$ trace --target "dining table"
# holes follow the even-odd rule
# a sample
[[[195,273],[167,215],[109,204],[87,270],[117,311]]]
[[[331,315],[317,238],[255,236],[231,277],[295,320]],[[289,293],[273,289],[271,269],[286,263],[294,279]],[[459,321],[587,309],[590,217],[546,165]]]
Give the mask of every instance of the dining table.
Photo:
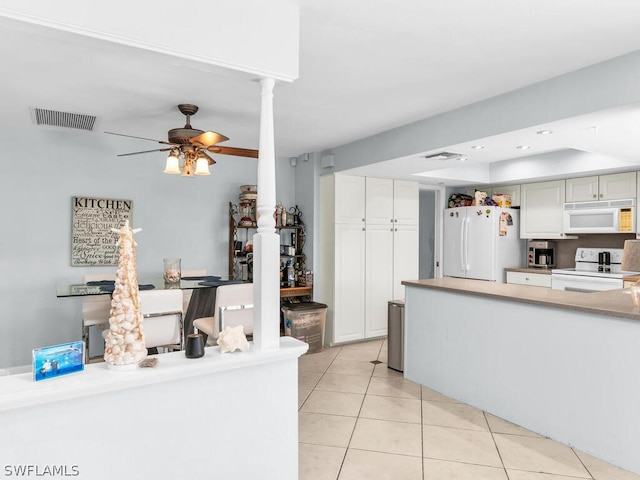
[[[183,345],[186,344],[186,336],[194,332],[193,321],[198,318],[214,316],[215,306],[215,297],[217,286],[244,282],[232,279],[227,276],[218,276],[206,275],[197,277],[183,277],[179,282],[167,283],[163,277],[138,279],[139,289],[170,289],[193,290],[187,309],[183,316]],[[83,297],[93,295],[111,295],[113,288],[113,281],[106,280],[104,281],[95,281],[84,283],[57,283],[56,288],[56,294],[57,298],[74,297]]]

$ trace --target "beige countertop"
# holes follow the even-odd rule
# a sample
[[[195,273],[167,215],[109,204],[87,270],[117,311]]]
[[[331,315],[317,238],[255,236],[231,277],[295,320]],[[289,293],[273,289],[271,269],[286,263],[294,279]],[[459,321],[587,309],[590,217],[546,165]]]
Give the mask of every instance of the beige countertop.
[[[476,280],[445,277],[444,278],[408,281],[402,281],[403,285],[413,287],[444,290],[463,294],[490,297],[500,300],[506,300],[604,315],[640,320],[640,308],[634,306],[628,293],[621,289],[589,293],[576,292],[543,288],[533,288],[529,286]]]
[[[505,272],[517,272],[533,274],[538,274],[551,275],[551,269],[549,268],[504,268]]]

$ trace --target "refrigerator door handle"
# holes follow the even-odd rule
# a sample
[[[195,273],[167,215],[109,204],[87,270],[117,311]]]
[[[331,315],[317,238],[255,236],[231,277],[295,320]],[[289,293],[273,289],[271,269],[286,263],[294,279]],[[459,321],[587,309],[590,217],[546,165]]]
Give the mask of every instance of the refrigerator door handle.
[[[459,254],[461,270],[463,271],[465,270],[464,255],[464,241],[465,223],[465,219],[463,219],[460,225],[460,243],[459,241],[460,249]]]
[[[463,240],[464,250],[464,263],[463,267],[466,273],[471,269],[468,263],[468,254],[469,246],[468,241],[470,222],[470,220],[467,216],[464,221],[464,236]]]

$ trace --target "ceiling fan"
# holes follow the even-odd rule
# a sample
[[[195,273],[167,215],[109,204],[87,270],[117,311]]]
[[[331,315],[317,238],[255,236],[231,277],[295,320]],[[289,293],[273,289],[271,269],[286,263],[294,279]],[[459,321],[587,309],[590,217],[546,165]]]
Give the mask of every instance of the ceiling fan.
[[[192,127],[190,123],[190,117],[198,111],[198,106],[190,104],[179,104],[178,108],[182,114],[186,116],[186,123],[184,127],[168,130],[168,141],[157,140],[112,132],[104,132],[108,134],[151,141],[167,146],[162,148],[122,154],[117,156],[127,156],[155,152],[170,151],[164,172],[170,174],[182,174],[182,176],[192,177],[196,175],[209,175],[208,166],[217,163],[207,152],[219,154],[254,158],[258,158],[258,150],[240,148],[224,146],[218,146],[217,144],[228,140],[228,137],[213,131],[203,131]]]

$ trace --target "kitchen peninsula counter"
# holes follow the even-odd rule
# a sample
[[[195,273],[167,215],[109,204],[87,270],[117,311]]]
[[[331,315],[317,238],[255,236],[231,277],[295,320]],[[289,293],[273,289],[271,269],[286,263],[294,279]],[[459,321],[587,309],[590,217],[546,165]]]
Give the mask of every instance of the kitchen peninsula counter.
[[[629,294],[622,289],[588,293],[559,290],[554,290],[546,288],[535,288],[529,286],[448,277],[446,278],[409,281],[401,282],[406,286],[429,289],[438,289],[470,295],[477,295],[499,299],[598,314],[632,319],[640,321],[640,308],[634,307]]]
[[[533,431],[578,449],[603,460],[640,474],[640,459],[636,448],[640,443],[640,417],[635,413],[640,402],[640,310],[633,307],[630,296],[621,289],[602,292],[582,293],[466,279],[443,278],[402,282],[405,286],[404,376],[408,379]]]

